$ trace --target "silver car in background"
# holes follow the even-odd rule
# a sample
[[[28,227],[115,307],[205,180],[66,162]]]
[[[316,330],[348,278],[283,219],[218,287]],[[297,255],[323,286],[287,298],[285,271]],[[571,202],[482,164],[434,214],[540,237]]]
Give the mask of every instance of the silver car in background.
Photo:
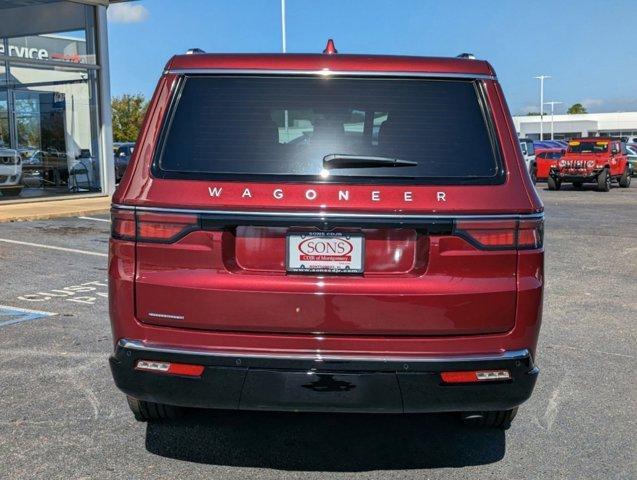
[[[22,177],[22,162],[21,157],[16,150],[0,147],[0,192],[3,197],[9,197],[18,196],[21,192],[23,187],[21,183]]]

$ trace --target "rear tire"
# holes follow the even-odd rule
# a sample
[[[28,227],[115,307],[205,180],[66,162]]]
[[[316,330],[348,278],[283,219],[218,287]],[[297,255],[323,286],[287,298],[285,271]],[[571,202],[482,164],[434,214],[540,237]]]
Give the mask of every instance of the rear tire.
[[[549,190],[560,190],[561,186],[561,181],[557,180],[549,175],[547,182]]]
[[[530,173],[531,181],[533,185],[536,185],[537,181],[537,167],[536,165],[532,165],[530,169]]]
[[[628,166],[626,167],[623,174],[622,175],[619,180],[619,186],[622,188],[628,188],[630,185],[631,181],[631,177]]]
[[[462,414],[462,419],[465,424],[480,428],[496,428],[504,430],[509,428],[518,411],[518,407],[509,410],[493,411],[471,412],[466,412]]]
[[[610,173],[608,169],[604,169],[597,177],[598,191],[608,192],[611,188],[611,178]]]
[[[179,418],[183,411],[178,407],[139,400],[129,396],[127,396],[128,404],[135,417],[136,420],[141,422],[150,421],[166,420]]]

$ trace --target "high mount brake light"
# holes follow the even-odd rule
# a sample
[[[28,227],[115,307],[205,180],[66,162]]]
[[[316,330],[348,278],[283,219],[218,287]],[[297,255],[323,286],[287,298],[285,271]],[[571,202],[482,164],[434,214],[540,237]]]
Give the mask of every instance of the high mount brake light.
[[[543,219],[531,219],[529,220],[490,220],[484,221],[462,220],[456,221],[454,230],[455,234],[464,238],[477,247],[484,250],[495,250],[516,249],[520,250],[541,248],[543,244]]]
[[[112,218],[112,237],[118,239],[144,242],[165,243],[171,243],[176,241],[189,232],[199,228],[199,220],[196,215],[178,214],[163,214],[139,212],[137,213],[116,210],[114,209],[111,214]]]

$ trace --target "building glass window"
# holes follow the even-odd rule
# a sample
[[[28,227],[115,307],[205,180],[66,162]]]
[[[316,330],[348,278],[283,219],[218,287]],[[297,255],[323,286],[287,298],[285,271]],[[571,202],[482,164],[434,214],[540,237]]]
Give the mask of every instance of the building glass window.
[[[64,23],[57,31],[54,25],[46,25],[46,32],[31,32],[28,25],[21,29],[12,24],[13,31],[3,37],[0,26],[0,145],[2,156],[12,153],[20,155],[19,179],[11,183],[4,186],[1,181],[4,177],[0,171],[0,201],[15,197],[30,198],[102,191],[100,156],[97,73],[94,20],[94,8],[69,2],[59,2],[69,15],[60,18]],[[44,4],[41,8],[50,8],[52,4]],[[16,23],[21,20],[17,12]]]

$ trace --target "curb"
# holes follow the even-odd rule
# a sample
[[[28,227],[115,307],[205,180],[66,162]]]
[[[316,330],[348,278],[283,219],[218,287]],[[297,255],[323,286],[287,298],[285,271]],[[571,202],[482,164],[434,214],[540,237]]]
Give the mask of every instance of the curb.
[[[4,205],[0,204],[0,223],[41,220],[79,216],[94,214],[102,214],[110,212],[110,197],[100,197],[96,198],[91,198],[19,203]]]

